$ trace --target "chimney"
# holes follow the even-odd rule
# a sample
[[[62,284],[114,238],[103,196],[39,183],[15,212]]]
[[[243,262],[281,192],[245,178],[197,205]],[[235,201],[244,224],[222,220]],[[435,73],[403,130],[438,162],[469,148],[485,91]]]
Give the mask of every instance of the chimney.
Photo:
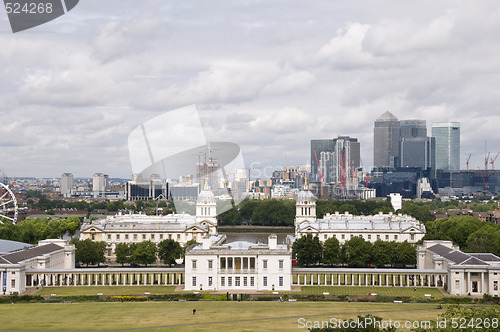
[[[207,250],[205,249],[210,249],[211,244],[212,244],[210,236],[206,235],[208,236],[204,236],[202,240],[202,249]]]
[[[275,234],[271,234],[270,236],[269,234],[268,243],[269,249],[274,250],[272,249],[277,249],[277,235]]]

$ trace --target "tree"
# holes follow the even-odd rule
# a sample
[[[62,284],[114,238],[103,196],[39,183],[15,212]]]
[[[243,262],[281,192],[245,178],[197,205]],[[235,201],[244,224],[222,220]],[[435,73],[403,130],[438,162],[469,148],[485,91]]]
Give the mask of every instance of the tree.
[[[179,243],[172,239],[165,239],[158,244],[158,255],[160,259],[167,265],[171,265],[175,264],[175,260],[182,257],[183,253],[183,249]]]
[[[371,263],[371,243],[366,241],[361,237],[356,236],[345,242],[342,247],[342,254],[344,262],[351,265],[365,265]]]
[[[391,242],[383,241],[379,239],[373,244],[372,249],[372,263],[378,266],[381,265],[385,265],[392,264],[394,260],[392,259],[393,253],[393,247],[391,244]]]
[[[415,245],[411,244],[406,241],[397,244],[397,262],[406,265],[416,265],[417,256],[416,247]]]
[[[131,254],[131,261],[135,263],[142,264],[146,265],[155,263],[157,259],[157,249],[156,244],[148,240],[149,241],[144,241],[137,243]]]
[[[310,233],[305,236],[302,236],[293,243],[292,250],[293,254],[297,259],[299,265],[312,265],[317,263],[321,261],[322,254],[323,250],[321,242],[317,236],[313,237]]]
[[[128,243],[118,243],[115,249],[116,263],[122,264],[122,266],[126,263],[130,263],[131,261],[131,249]]]
[[[340,248],[340,244],[336,237],[332,237],[328,239],[323,243],[323,262],[327,264],[331,264],[332,265],[340,263],[340,255],[341,251]]]
[[[498,255],[500,254],[500,232],[499,228],[492,225],[488,225],[481,228],[473,233],[467,238],[465,252],[481,253],[492,253]]]
[[[76,261],[87,265],[92,264],[105,263],[105,258],[104,254],[106,249],[106,243],[101,241],[102,242],[95,242],[89,239],[80,241],[76,240],[71,241],[75,244],[76,249],[75,252],[75,259]]]

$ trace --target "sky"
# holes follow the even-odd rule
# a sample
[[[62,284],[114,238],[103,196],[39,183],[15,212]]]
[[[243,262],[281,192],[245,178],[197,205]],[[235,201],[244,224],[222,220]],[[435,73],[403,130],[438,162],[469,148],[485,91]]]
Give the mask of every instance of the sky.
[[[138,126],[166,112],[190,105],[196,105],[207,141],[226,141],[240,145],[246,167],[266,169],[310,163],[310,140],[333,138],[343,134],[359,139],[364,168],[373,166],[373,124],[382,113],[389,111],[400,119],[426,119],[429,135],[432,121],[458,121],[461,125],[461,167],[471,153],[469,168],[484,167],[485,141],[492,157],[500,151],[500,92],[500,1],[395,1],[373,0],[342,1],[256,0],[238,1],[84,0],[64,16],[32,29],[13,34],[4,8],[0,8],[0,166],[8,176],[58,177],[66,171],[77,177],[88,177],[99,171],[114,177],[130,178],[132,171],[128,148],[128,136]]]

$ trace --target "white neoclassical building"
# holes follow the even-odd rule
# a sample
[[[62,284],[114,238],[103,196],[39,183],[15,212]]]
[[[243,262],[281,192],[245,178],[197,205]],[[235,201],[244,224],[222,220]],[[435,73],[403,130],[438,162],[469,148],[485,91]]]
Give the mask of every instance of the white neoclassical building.
[[[245,241],[237,241],[225,243],[225,236],[205,238],[201,245],[192,247],[186,252],[185,261],[185,290],[243,291],[283,291],[291,289],[291,246],[287,244],[277,244],[277,235],[269,235],[268,244],[258,244]]]
[[[172,239],[184,245],[191,240],[195,240],[200,242],[205,235],[217,235],[217,220],[216,203],[214,195],[211,191],[205,190],[198,195],[196,206],[196,215],[194,216],[187,214],[171,214],[163,216],[150,216],[143,214],[120,214],[87,224],[82,225],[80,232],[80,240],[90,239],[94,241],[103,241],[107,243],[107,248],[106,257],[109,259],[114,259],[114,251],[118,243],[136,243],[149,240],[157,244],[166,239]]]
[[[21,248],[11,247],[15,250],[5,250],[6,252],[0,254],[0,282],[2,294],[6,294],[23,293],[26,289],[26,285],[33,284],[30,274],[37,271],[41,271],[47,269],[62,269],[66,270],[73,269],[75,265],[75,246],[69,245],[67,241],[55,239],[53,240],[44,240],[39,242],[37,246],[28,246]]]
[[[319,219],[316,216],[316,200],[313,194],[309,191],[301,191],[298,196],[296,203],[295,234],[297,238],[310,234],[317,236],[323,242],[329,238],[336,237],[339,241],[342,244],[354,237],[361,237],[372,243],[378,240],[389,241],[416,243],[426,234],[425,226],[413,217],[406,215],[389,213],[387,214],[380,213],[376,215],[365,216],[353,215],[347,212],[343,213],[326,214],[323,218]]]
[[[427,269],[446,270],[448,274],[447,287],[448,293],[459,296],[488,294],[494,296],[499,296],[500,270],[500,257],[490,253],[464,253],[458,249],[458,246],[453,245],[451,241],[442,241],[435,240],[431,241],[424,241],[423,245],[419,246],[417,253],[417,269]]]

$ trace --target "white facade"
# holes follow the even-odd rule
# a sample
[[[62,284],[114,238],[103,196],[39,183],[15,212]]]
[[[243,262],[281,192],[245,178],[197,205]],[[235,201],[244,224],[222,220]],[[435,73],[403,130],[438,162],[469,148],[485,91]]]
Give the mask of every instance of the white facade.
[[[95,173],[93,176],[93,191],[96,192],[102,192],[107,190],[109,186],[109,176],[101,173]]]
[[[74,185],[74,179],[73,174],[69,173],[65,173],[61,175],[60,188],[60,194],[65,197],[71,197],[71,190],[73,189]]]
[[[500,257],[489,253],[464,253],[459,250],[458,246],[454,246],[451,241],[425,241],[418,249],[417,268],[422,269],[444,269],[448,272],[447,290],[450,294],[459,296],[478,295],[488,294],[494,296],[499,296],[500,270]]]
[[[277,245],[277,235],[271,235],[267,244],[257,244],[244,241],[237,241],[225,244],[225,236],[205,238],[202,244],[188,249],[185,258],[185,290],[242,291],[285,291],[291,289],[291,246],[284,244]]]
[[[164,216],[150,216],[143,214],[120,214],[101,220],[97,220],[90,224],[83,224],[80,231],[80,240],[90,239],[94,241],[103,241],[107,243],[106,257],[111,260],[115,258],[114,252],[118,243],[136,243],[149,240],[157,244],[162,241],[168,239],[172,239],[184,245],[191,240],[195,240],[199,243],[205,235],[217,235],[216,203],[212,192],[202,191],[199,196],[196,207],[197,215],[193,216],[186,214],[171,214]]]
[[[62,240],[41,240],[38,245],[0,255],[0,282],[2,294],[6,294],[23,293],[26,289],[26,284],[31,284],[31,281],[26,279],[26,272],[30,272],[47,269],[63,269],[65,270],[74,269],[75,263],[75,247]]]
[[[367,241],[374,243],[376,240],[416,243],[425,236],[425,226],[411,216],[391,213],[387,214],[379,213],[378,215],[366,216],[357,216],[347,213],[341,214],[337,212],[334,214],[327,214],[321,219],[316,219],[316,205],[314,195],[308,191],[303,191],[298,195],[296,206],[295,232],[297,238],[310,234],[319,238],[322,242],[335,236],[341,244],[354,237],[361,237]]]

